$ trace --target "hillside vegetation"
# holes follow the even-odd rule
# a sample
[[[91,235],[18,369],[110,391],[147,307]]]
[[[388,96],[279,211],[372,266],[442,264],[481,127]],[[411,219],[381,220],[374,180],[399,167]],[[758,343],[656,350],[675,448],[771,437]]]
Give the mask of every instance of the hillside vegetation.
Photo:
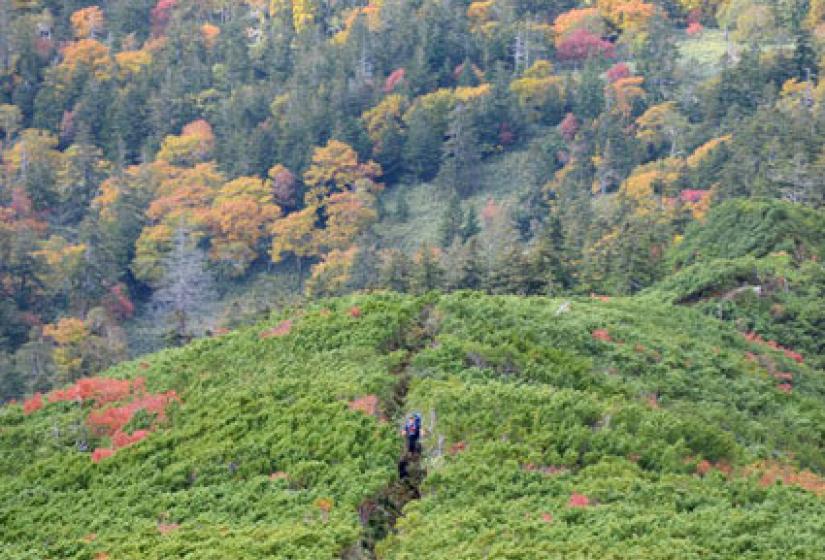
[[[560,299],[503,297],[463,292],[442,296],[369,295],[324,301],[256,326],[120,365],[103,376],[134,382],[120,393],[100,381],[2,408],[0,415],[1,552],[4,558],[339,558],[481,558],[593,558],[815,557],[823,548],[825,473],[825,376],[787,353],[750,339],[694,310],[631,298]],[[421,499],[406,503],[401,519],[375,513],[394,504],[400,449],[396,419],[405,410],[421,410],[426,428]],[[106,412],[154,394],[169,397],[158,415],[139,405],[129,418]],[[107,425],[100,417],[121,419]]]
[[[379,289],[417,294],[436,289],[524,295],[631,295],[650,288],[699,255],[719,255],[716,232],[754,224],[727,220],[705,238],[680,246],[689,229],[703,223],[713,208],[731,200],[757,204],[787,203],[780,212],[810,224],[825,201],[821,180],[825,156],[825,86],[819,78],[825,59],[825,10],[821,0],[705,0],[595,0],[238,0],[3,0],[0,4],[0,401],[17,400],[95,375],[122,360],[249,323],[301,300]],[[756,230],[739,248],[756,259],[780,249]],[[750,218],[780,218],[767,209]]]

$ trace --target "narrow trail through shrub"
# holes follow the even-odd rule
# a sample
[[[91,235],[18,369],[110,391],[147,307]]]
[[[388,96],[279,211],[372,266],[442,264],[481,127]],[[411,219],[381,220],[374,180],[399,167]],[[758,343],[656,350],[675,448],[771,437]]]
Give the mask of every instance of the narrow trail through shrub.
[[[399,453],[397,477],[384,488],[359,506],[359,516],[363,529],[361,541],[357,546],[362,554],[344,558],[375,558],[375,546],[393,532],[397,521],[403,514],[403,509],[408,503],[421,497],[420,488],[426,475],[426,471],[421,462],[423,452],[420,448],[418,453],[407,453],[406,442],[402,440]],[[396,425],[400,425],[406,413],[407,395],[412,378],[410,365],[416,354],[434,340],[434,333],[429,332],[427,324],[432,308],[426,305],[422,310],[417,321],[407,328],[401,339],[407,354],[392,374],[397,378],[390,400],[382,403],[386,417]]]

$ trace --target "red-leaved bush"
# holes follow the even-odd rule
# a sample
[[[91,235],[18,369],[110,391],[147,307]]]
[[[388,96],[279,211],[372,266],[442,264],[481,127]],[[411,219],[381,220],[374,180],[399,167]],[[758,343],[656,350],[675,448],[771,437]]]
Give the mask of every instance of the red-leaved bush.
[[[92,452],[91,460],[95,463],[100,463],[104,459],[111,457],[114,453],[114,450],[109,448],[97,448]]]
[[[804,363],[804,359],[801,354],[793,350],[786,348],[774,341],[770,340],[766,340],[754,332],[750,332],[743,335],[748,341],[753,342],[760,345],[769,347],[775,350],[780,351],[788,358],[793,360],[798,363]]]
[[[23,406],[24,415],[28,415],[40,409],[44,406],[41,393],[35,393],[32,397],[24,401]]]
[[[614,65],[609,69],[607,70],[606,75],[607,78],[610,83],[614,83],[620,79],[626,78],[631,76],[631,72],[628,64],[624,62],[621,62]]]
[[[598,340],[604,342],[611,342],[613,341],[607,329],[596,329],[590,334],[594,340]]]
[[[575,508],[584,508],[589,507],[591,503],[589,498],[585,495],[573,492],[571,495],[568,502],[568,507]]]
[[[142,392],[146,381],[140,377],[133,382],[107,378],[86,378],[77,381],[74,385],[65,389],[52,391],[47,398],[50,403],[80,401],[93,401],[98,405],[113,403],[126,399],[130,394]]]
[[[557,55],[560,60],[569,61],[582,61],[592,57],[601,56],[609,59],[615,57],[615,48],[613,44],[593,34],[586,29],[582,28],[570,33],[558,46],[557,51]]]
[[[122,431],[118,431],[113,434],[111,438],[112,444],[115,449],[120,449],[134,444],[148,437],[150,432],[147,430],[137,430],[131,434],[126,433]]]
[[[694,189],[685,189],[680,192],[680,200],[684,203],[696,203],[700,202],[710,195],[710,191],[706,190]]]
[[[406,72],[404,68],[398,68],[389,75],[385,81],[383,89],[384,93],[389,93],[393,91],[396,87],[405,77]]]
[[[567,114],[560,124],[559,127],[560,132],[565,141],[569,142],[574,139],[580,127],[580,123],[573,113],[567,113]]]
[[[692,37],[696,36],[702,32],[704,28],[701,23],[697,22],[691,22],[688,26],[686,30],[687,35]]]
[[[111,436],[125,427],[139,410],[143,410],[156,415],[157,419],[161,421],[165,419],[165,409],[170,402],[179,400],[174,390],[161,394],[149,394],[141,396],[129,403],[119,407],[112,407],[102,410],[91,411],[87,419],[87,424],[98,433]]]
[[[272,328],[264,330],[260,333],[259,338],[264,339],[281,337],[287,335],[291,331],[293,324],[292,320],[285,320],[276,326]]]

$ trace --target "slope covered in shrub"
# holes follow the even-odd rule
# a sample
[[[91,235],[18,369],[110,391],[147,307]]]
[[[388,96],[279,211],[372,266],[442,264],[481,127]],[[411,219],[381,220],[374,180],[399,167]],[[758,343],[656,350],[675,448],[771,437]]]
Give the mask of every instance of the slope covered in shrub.
[[[11,405],[0,410],[0,543],[3,558],[432,558],[600,558],[815,557],[825,545],[825,480],[825,376],[787,353],[690,308],[673,306],[648,298],[572,300],[489,296],[463,291],[452,295],[412,297],[377,294],[325,301],[260,325],[117,367],[102,376],[132,383],[94,382],[84,387],[113,387],[104,400],[74,399],[73,389],[44,396],[31,406]],[[394,422],[406,410],[422,411],[425,428],[422,463],[426,470],[419,499],[407,503],[395,526],[376,527],[372,512],[398,483],[397,461],[402,450]],[[88,420],[134,401],[136,385],[150,394],[174,394],[161,416],[141,408],[120,430],[128,436],[146,430],[141,440],[118,445],[111,431],[95,430]],[[113,449],[111,456],[92,458],[94,449]]]

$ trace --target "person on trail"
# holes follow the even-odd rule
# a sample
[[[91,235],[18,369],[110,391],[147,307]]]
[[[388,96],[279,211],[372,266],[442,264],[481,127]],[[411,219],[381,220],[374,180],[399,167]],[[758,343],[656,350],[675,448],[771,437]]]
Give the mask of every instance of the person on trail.
[[[411,454],[418,453],[419,438],[420,438],[422,430],[421,423],[421,414],[415,413],[408,416],[402,429],[402,435],[407,437],[407,451]]]

